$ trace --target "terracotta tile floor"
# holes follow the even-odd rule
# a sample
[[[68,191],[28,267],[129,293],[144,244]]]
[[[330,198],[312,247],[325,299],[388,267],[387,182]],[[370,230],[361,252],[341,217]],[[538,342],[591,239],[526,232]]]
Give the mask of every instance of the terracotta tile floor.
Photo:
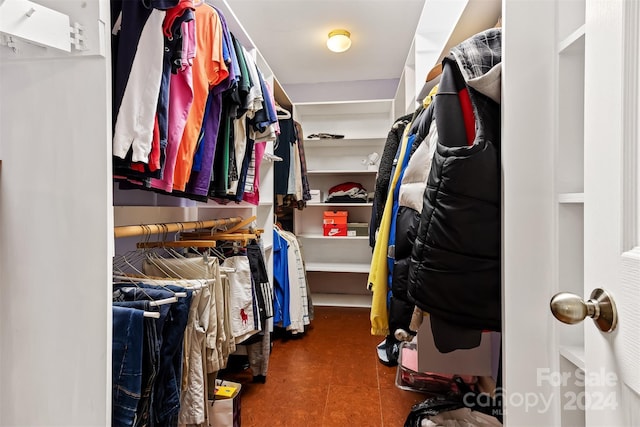
[[[242,427],[276,426],[299,427],[402,427],[412,405],[425,399],[424,395],[398,389],[395,385],[396,368],[383,366],[376,357],[375,348],[382,338],[370,335],[369,309],[330,307],[315,307],[315,316],[310,329],[303,337],[295,339],[274,339],[266,384],[251,383],[252,375],[250,370],[226,374],[225,378],[243,383],[241,406]]]

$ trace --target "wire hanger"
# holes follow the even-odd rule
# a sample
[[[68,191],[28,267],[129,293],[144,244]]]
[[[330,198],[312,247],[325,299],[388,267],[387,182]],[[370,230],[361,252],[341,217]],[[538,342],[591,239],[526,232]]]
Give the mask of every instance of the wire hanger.
[[[142,271],[133,265],[132,259],[128,259],[127,254],[133,253],[137,254],[135,261],[137,263],[143,263],[146,255],[144,251],[131,251],[121,257],[121,258],[125,265],[135,272],[132,274],[121,267],[121,263],[114,263],[114,280],[123,281],[123,280],[135,287],[145,294],[150,299],[150,306],[158,306],[179,301],[178,298],[187,296],[186,292],[176,292],[162,285],[161,287],[174,295],[170,297],[158,300],[153,300],[143,287],[139,286],[137,282],[142,281],[148,283],[153,280]],[[144,231],[143,237],[147,242],[152,234],[149,227],[142,225]]]

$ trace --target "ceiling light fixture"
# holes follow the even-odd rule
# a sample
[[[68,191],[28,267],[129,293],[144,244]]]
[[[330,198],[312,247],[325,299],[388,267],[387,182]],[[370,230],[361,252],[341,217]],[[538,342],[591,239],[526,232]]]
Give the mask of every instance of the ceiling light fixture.
[[[351,45],[350,32],[342,29],[332,30],[328,35],[327,44],[328,49],[334,52],[338,53],[343,52],[349,49]]]

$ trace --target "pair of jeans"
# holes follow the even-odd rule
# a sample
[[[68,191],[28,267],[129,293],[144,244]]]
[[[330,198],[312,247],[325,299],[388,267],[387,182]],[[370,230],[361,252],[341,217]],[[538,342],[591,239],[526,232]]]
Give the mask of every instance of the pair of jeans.
[[[160,347],[157,334],[156,319],[152,318],[144,318],[143,348],[142,365],[141,394],[136,413],[136,417],[134,427],[138,427],[149,426],[152,418],[151,406],[152,400],[152,393],[159,367]],[[147,311],[160,311],[150,306],[150,301],[117,301],[112,303],[114,306],[131,308]]]
[[[154,392],[154,406],[153,410],[156,426],[176,426],[180,407],[182,367],[184,334],[187,322],[193,291],[174,285],[166,285],[165,288],[173,292],[187,292],[187,297],[179,298],[177,302],[170,304],[170,310],[163,328],[163,340],[160,352],[160,368]],[[146,292],[158,290],[156,285],[141,284]]]
[[[114,306],[112,310],[113,333],[112,340],[112,426],[119,427],[128,427],[133,426],[136,416],[142,389],[142,376],[143,344],[144,324],[143,311],[138,309]]]
[[[125,300],[157,300],[173,296],[175,292],[186,292],[188,297],[180,298],[176,302],[159,306],[161,318],[156,320],[156,326],[160,325],[161,333],[158,331],[158,341],[160,346],[159,367],[155,383],[153,388],[151,410],[154,417],[153,421],[156,426],[176,426],[180,405],[180,395],[182,368],[182,351],[184,336],[192,295],[192,291],[179,286],[169,285],[162,287],[138,283],[134,287],[130,284],[122,285],[114,285],[114,295]]]

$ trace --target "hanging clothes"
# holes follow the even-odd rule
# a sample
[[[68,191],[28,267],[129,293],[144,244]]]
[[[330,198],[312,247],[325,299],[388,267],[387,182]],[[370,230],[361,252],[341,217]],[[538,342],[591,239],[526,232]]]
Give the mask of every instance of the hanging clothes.
[[[149,10],[137,3],[142,9],[138,10],[132,3],[113,0],[114,56],[114,76],[125,76],[114,81],[114,93],[118,93],[114,115],[119,114],[123,117],[114,121],[114,177],[121,189],[144,189],[205,202],[210,198],[223,203],[245,200],[253,204],[259,204],[257,173],[263,155],[256,156],[256,145],[274,139],[279,129],[273,96],[252,57],[235,37],[230,33],[223,15],[219,10],[204,3],[195,8],[192,0],[153,0]],[[120,53],[117,41],[130,38],[149,48],[137,53],[127,45]],[[155,58],[158,72],[148,73],[138,77],[148,58]],[[128,113],[134,100],[141,112],[135,117]],[[123,131],[134,125],[141,138]],[[296,192],[300,194],[301,182],[296,181]],[[141,120],[146,121],[144,126],[134,124]],[[131,88],[127,85],[128,78],[132,81]],[[143,84],[132,84],[141,79]]]
[[[286,328],[291,325],[290,310],[289,312],[290,302],[290,290],[288,258],[288,241],[282,237],[274,227],[273,236],[273,266],[274,288],[274,323]]]
[[[380,161],[376,178],[372,215],[370,230],[370,246],[375,247],[375,234],[380,226],[386,202],[390,183],[392,177],[391,172],[393,168],[393,164],[402,136],[407,125],[412,121],[413,113],[404,116],[396,120],[389,131]]]
[[[274,233],[274,323],[293,334],[304,333],[305,326],[309,325],[313,317],[313,309],[301,247],[295,235],[276,227]]]
[[[410,257],[422,208],[422,196],[425,190],[437,139],[437,131],[433,117],[433,109],[428,101],[426,108],[415,120],[409,132],[415,136],[416,140],[413,145],[416,149],[411,155],[399,185],[396,206],[392,219],[389,243],[388,260],[389,264],[390,292],[388,306],[389,332],[382,346],[384,350],[382,362],[393,365],[397,363],[399,356],[399,341],[395,335],[396,331],[401,330],[411,334],[410,324],[414,308],[414,303],[408,299],[407,292],[408,272],[411,261]]]
[[[443,61],[443,73],[435,103],[435,115],[438,132],[438,142],[427,187],[435,190],[424,192],[423,209],[411,258],[416,261],[410,267],[408,294],[418,307],[428,312],[440,325],[431,325],[435,342],[447,342],[450,331],[446,324],[473,330],[501,330],[500,223],[500,107],[497,102],[495,76],[489,71],[501,63],[501,29],[491,29],[478,34],[452,49],[452,55]],[[492,96],[473,87],[494,90]],[[468,116],[469,109],[473,119],[469,124]]]
[[[165,160],[161,178],[152,178],[149,183],[150,188],[160,190],[164,192],[171,192],[173,187],[173,180],[179,145],[182,138],[187,118],[193,99],[193,89],[192,64],[195,57],[196,44],[195,33],[195,15],[188,9],[185,13],[185,21],[171,30],[172,36],[165,35],[181,42],[181,51],[179,67],[170,76],[168,103],[168,122],[167,145],[165,151]]]
[[[143,310],[125,307],[113,306],[112,311],[113,336],[112,341],[112,426],[133,426],[135,419],[142,389],[143,347],[144,323]]]
[[[372,326],[371,333],[374,335],[388,335],[388,315],[386,307],[387,301],[388,275],[387,253],[388,249],[389,229],[391,224],[393,192],[391,190],[387,195],[387,200],[384,206],[384,210],[372,258],[368,280],[368,289],[373,292],[371,315],[371,320]],[[401,142],[399,146],[398,158],[403,159],[407,151],[410,150],[408,128],[405,128]],[[401,168],[396,168],[390,182],[390,188],[395,188],[400,174]]]
[[[113,155],[124,160],[128,151],[132,150],[131,160],[135,162],[148,162],[153,136],[154,123],[158,97],[160,88],[163,65],[164,39],[162,33],[162,25],[166,12],[158,9],[153,9],[145,21],[137,45],[138,47],[132,60],[128,77],[122,94],[122,98],[117,111],[113,139]],[[131,24],[136,27],[139,23],[126,18],[131,6],[126,1],[122,3],[121,20],[123,33],[126,25]],[[120,44],[133,42],[125,39]],[[123,50],[120,45],[119,52]],[[140,4],[139,9],[144,7]]]
[[[253,281],[251,275],[250,264],[246,254],[236,254],[226,258],[223,262],[221,266],[236,270],[232,273],[226,273],[230,283],[230,297],[229,304],[231,312],[231,328],[236,344],[241,343],[251,336],[259,332],[259,326],[254,311],[254,302]]]
[[[159,352],[157,372],[153,386],[152,406],[150,412],[156,425],[165,426],[176,425],[180,404],[181,383],[173,380],[181,377],[182,369],[183,345],[184,335],[193,292],[188,289],[173,285],[167,285],[160,289],[144,283],[114,284],[114,301],[160,300],[171,297],[177,292],[183,292],[186,296],[167,306],[160,306],[160,318],[156,320],[156,326],[160,325],[162,332],[158,332]]]
[[[289,177],[291,165],[291,148],[296,140],[296,134],[293,119],[279,119],[280,133],[277,138],[274,148],[274,154],[282,159],[282,161],[276,162],[274,168],[274,190],[276,195],[283,197],[288,194]]]
[[[225,79],[229,73],[223,57],[222,36],[222,25],[217,11],[212,7],[204,3],[195,9],[197,49],[193,64],[193,84],[194,96],[178,151],[178,159],[174,173],[174,190],[184,191],[189,178],[192,163],[198,137],[203,120],[204,112],[209,91],[209,87],[217,85]]]

